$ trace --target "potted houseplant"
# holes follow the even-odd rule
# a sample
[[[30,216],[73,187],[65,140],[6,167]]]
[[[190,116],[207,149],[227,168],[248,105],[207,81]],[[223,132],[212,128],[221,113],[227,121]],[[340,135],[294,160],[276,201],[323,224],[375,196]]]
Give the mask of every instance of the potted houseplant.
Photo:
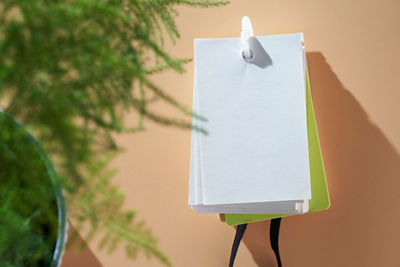
[[[97,235],[101,236],[100,247],[111,251],[119,244],[124,245],[128,256],[134,259],[139,251],[157,259],[166,265],[171,265],[170,260],[157,248],[157,241],[145,224],[135,218],[135,212],[122,209],[123,194],[109,182],[116,170],[107,165],[111,158],[120,151],[115,141],[115,135],[122,132],[145,131],[144,120],[151,120],[161,124],[190,129],[191,121],[166,117],[151,110],[148,101],[156,98],[173,106],[182,112],[183,116],[192,116],[191,111],[166,93],[163,89],[153,83],[151,77],[155,73],[167,70],[183,72],[183,65],[190,60],[172,58],[163,47],[165,32],[172,42],[179,36],[174,20],[177,14],[176,5],[199,6],[203,7],[226,5],[226,1],[162,0],[99,1],[83,0],[5,0],[0,2],[0,103],[2,123],[0,127],[1,142],[0,159],[1,184],[0,191],[0,221],[0,266],[49,266],[58,264],[65,239],[65,207],[61,191],[65,192],[68,205],[68,214],[76,229],[89,229],[82,233],[87,241]],[[125,125],[123,115],[129,112],[138,114],[137,125]],[[56,174],[47,154],[58,168]],[[15,123],[14,119],[24,124]]]
[[[38,141],[20,124],[0,110],[0,204],[0,227],[1,231],[0,242],[0,250],[1,266],[57,266],[64,251],[67,227],[65,199],[62,191],[61,184],[52,164]]]

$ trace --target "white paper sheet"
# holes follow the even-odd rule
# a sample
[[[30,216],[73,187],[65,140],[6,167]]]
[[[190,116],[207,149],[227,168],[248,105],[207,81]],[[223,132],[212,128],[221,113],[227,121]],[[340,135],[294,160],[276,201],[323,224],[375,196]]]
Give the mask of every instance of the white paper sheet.
[[[287,35],[262,36],[253,41],[257,49],[265,49],[267,54],[261,54],[255,50],[256,61],[252,64],[244,61],[240,55],[241,47],[239,38],[221,39],[199,39],[195,41],[195,84],[193,108],[196,112],[207,118],[208,122],[203,125],[209,133],[208,137],[194,131],[192,136],[191,169],[189,203],[193,205],[213,205],[243,203],[298,200],[311,198],[309,173],[305,99],[305,86],[302,53],[302,34],[289,34]]]

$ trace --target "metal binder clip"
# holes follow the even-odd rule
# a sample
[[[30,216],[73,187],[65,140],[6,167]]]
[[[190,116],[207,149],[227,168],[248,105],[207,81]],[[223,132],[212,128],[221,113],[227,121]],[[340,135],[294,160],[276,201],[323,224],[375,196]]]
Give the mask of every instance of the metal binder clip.
[[[254,53],[250,48],[249,43],[249,39],[254,36],[254,35],[251,22],[249,18],[250,17],[244,16],[242,19],[242,25],[241,40],[243,48],[242,52],[242,56],[245,61],[252,61],[254,58]]]

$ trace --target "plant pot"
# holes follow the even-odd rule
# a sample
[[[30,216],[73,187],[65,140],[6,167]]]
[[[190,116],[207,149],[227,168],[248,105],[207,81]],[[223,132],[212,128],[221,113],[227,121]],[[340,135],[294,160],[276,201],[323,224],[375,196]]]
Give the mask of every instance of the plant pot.
[[[56,267],[60,265],[67,237],[67,216],[65,200],[63,193],[61,181],[56,172],[53,165],[40,144],[24,127],[10,116],[0,110],[0,266],[45,266]]]

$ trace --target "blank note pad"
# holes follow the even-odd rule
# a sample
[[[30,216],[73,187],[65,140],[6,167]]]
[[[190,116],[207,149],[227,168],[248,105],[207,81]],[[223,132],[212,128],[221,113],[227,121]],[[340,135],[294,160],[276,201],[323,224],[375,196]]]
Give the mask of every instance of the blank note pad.
[[[303,212],[307,204],[307,200],[311,198],[309,161],[307,137],[305,74],[302,43],[303,34],[288,34],[284,35],[260,36],[253,39],[251,45],[256,55],[252,62],[245,61],[240,54],[242,48],[240,38],[211,39],[195,39],[195,68],[193,110],[208,120],[200,125],[208,131],[208,135],[192,130],[191,165],[189,195],[189,204],[200,212],[249,213],[265,212],[272,213],[292,213]]]

